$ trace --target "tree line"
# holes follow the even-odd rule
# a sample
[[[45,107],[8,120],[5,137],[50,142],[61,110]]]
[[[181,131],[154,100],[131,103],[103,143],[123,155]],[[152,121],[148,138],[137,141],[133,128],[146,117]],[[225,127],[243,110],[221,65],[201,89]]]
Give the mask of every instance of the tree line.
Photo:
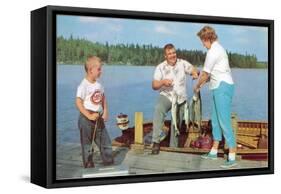
[[[163,52],[163,48],[158,47],[151,44],[147,45],[131,44],[123,44],[109,45],[107,41],[105,44],[103,44],[96,42],[92,42],[88,40],[84,39],[70,37],[66,38],[59,36],[56,41],[57,48],[57,64],[83,64],[89,55],[96,55],[100,57],[106,64],[111,65],[115,65],[119,64],[121,65],[154,66],[158,64],[164,60]],[[265,66],[265,64],[262,64],[257,61],[257,57],[254,55],[245,55],[234,53],[228,52],[229,61],[231,67],[248,68],[261,68]],[[197,66],[203,65],[205,58],[206,52],[198,50],[193,50],[177,49],[177,56],[187,60],[191,63]]]

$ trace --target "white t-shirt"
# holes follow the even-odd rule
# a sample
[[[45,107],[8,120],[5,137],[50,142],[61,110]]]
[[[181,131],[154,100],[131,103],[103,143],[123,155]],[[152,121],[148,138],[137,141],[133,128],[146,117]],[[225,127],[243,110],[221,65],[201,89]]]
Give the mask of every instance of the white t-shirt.
[[[102,113],[103,111],[102,102],[104,93],[104,89],[102,85],[98,82],[97,81],[94,83],[89,82],[86,78],[84,78],[78,87],[76,97],[78,97],[82,99],[83,100],[83,104],[85,108],[85,109],[96,112]]]
[[[208,50],[206,58],[204,64],[203,71],[204,71],[210,74],[210,89],[216,89],[219,85],[221,81],[224,81],[229,84],[234,84],[231,74],[231,70],[230,68],[227,54],[224,48],[216,41],[214,42],[213,42],[210,49]]]
[[[180,103],[184,102],[187,98],[186,85],[186,74],[191,74],[193,67],[190,63],[182,59],[177,59],[177,63],[173,66],[168,64],[166,60],[157,66],[154,73],[154,80],[160,81],[161,80],[165,79],[169,79],[173,80],[173,86],[169,87],[164,86],[160,88],[160,95],[164,95],[165,96],[172,102],[172,98],[174,93],[176,93],[178,97],[178,98],[177,102]]]

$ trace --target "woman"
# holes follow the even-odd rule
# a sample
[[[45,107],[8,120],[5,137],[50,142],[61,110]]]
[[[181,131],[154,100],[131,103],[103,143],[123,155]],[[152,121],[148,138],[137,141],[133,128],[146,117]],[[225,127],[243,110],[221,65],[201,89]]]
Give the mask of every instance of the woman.
[[[225,139],[225,141],[229,148],[228,160],[220,167],[225,168],[229,168],[237,165],[235,158],[236,150],[236,141],[231,124],[231,104],[234,91],[234,83],[232,77],[227,54],[225,50],[219,43],[217,40],[218,38],[214,29],[209,26],[205,26],[196,34],[202,42],[204,47],[208,49],[202,73],[197,83],[194,88],[194,92],[199,92],[200,88],[210,79],[210,88],[212,95],[212,114],[211,118],[213,139],[214,139],[213,143],[212,148],[208,154],[202,155],[202,158],[207,159],[217,159],[218,147],[223,135]]]

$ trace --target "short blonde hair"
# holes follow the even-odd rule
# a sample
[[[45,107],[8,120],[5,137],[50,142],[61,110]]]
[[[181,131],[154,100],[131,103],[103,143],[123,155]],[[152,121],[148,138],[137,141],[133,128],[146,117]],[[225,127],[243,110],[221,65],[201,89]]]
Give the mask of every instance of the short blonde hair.
[[[169,49],[175,48],[175,46],[173,44],[169,43],[165,45],[163,49],[164,49],[164,51],[168,50]]]
[[[211,43],[217,40],[218,37],[215,31],[212,27],[208,26],[204,26],[197,34],[198,37],[202,40],[209,40]]]
[[[90,67],[98,64],[102,64],[102,62],[100,58],[96,56],[90,55],[87,57],[87,59],[84,65],[85,70],[87,73]]]

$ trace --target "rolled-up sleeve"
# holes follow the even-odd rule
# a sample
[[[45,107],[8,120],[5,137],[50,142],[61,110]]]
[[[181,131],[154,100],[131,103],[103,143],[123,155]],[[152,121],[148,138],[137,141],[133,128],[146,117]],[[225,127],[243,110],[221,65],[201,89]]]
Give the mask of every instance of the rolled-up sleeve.
[[[193,65],[187,61],[183,60],[183,63],[186,75],[187,74],[191,74],[193,69]]]
[[[203,71],[208,72],[206,73],[211,73],[211,72],[215,65],[217,60],[217,56],[216,52],[212,52],[211,49],[208,53],[207,51],[207,55],[204,63]]]
[[[154,78],[152,79],[159,81],[163,79],[163,76],[161,71],[160,66],[157,66],[154,72]]]

